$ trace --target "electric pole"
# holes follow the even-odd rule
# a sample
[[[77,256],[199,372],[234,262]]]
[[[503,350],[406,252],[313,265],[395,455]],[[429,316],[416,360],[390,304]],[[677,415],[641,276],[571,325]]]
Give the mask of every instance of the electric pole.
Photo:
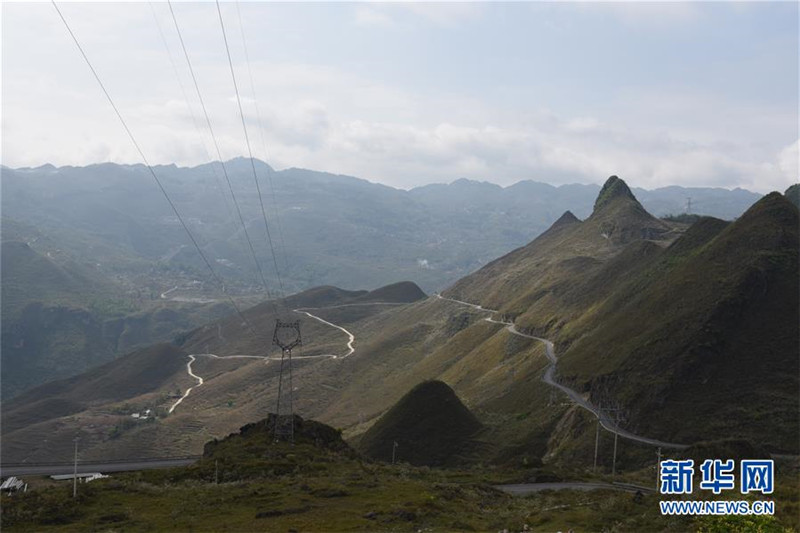
[[[74,437],[74,460],[73,483],[73,499],[75,499],[77,495],[77,461],[78,445],[79,437]]]
[[[618,434],[619,424],[622,418],[620,413],[621,409],[617,408],[618,409],[614,409],[615,413],[614,441],[614,447],[612,465],[612,482],[615,477],[616,471],[616,462],[617,450]]]
[[[594,453],[594,457],[593,470],[596,474],[597,468],[597,462],[599,445],[600,423],[600,418],[599,414],[597,418],[596,435]]]
[[[395,440],[393,443],[392,452],[392,464],[395,464],[396,456],[396,450],[399,445],[398,444]]]
[[[661,447],[658,447],[657,452],[656,478],[657,482],[656,488],[656,492],[660,490],[660,466],[662,455],[661,451]]]
[[[292,368],[292,349],[301,344],[300,321],[290,323],[282,322],[277,318],[273,338],[273,344],[279,346],[282,351],[279,379],[278,394],[273,432],[274,438],[277,442],[280,436],[287,436],[290,443],[294,444],[294,422]],[[288,419],[288,424],[281,423],[281,406],[283,393],[284,367],[288,361],[288,404],[289,408]]]

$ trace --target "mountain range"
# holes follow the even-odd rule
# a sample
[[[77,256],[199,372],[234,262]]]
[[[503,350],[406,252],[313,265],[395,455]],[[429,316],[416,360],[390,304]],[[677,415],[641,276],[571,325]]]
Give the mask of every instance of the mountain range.
[[[270,341],[275,318],[301,317],[304,343],[294,366],[295,406],[301,414],[344,429],[345,437],[369,449],[374,441],[383,454],[397,424],[380,420],[406,420],[419,394],[400,400],[423,381],[438,380],[450,387],[467,411],[459,409],[472,454],[487,462],[590,462],[595,436],[594,414],[545,381],[549,377],[593,406],[617,413],[616,422],[624,431],[685,446],[737,438],[772,453],[797,453],[798,327],[798,209],[778,192],[764,196],[733,222],[703,216],[691,224],[652,217],[624,181],[612,175],[597,195],[591,214],[583,220],[567,211],[537,238],[458,281],[439,295],[427,296],[412,282],[367,292],[322,287],[252,307],[243,313],[253,330],[236,315],[211,322],[175,340],[173,345],[143,349],[89,373],[39,387],[3,404],[3,460],[27,458],[32,461],[69,455],[69,439],[81,430],[87,459],[196,453],[209,438],[225,435],[275,409],[278,368]],[[638,464],[651,455],[642,443],[621,444],[617,467]],[[144,422],[130,417],[148,408],[157,416]],[[48,401],[72,407],[51,414]],[[555,356],[535,336],[551,340]],[[434,397],[449,398],[448,393],[434,388]],[[203,383],[187,373],[187,362]],[[403,450],[410,457],[422,450]]]
[[[555,186],[526,180],[508,187],[461,179],[447,185],[430,185],[404,191],[355,178],[299,169],[274,171],[267,164],[255,161],[267,205],[276,262],[267,251],[266,234],[248,160],[234,159],[225,164],[260,265],[270,286],[268,291],[262,287],[219,162],[191,168],[160,166],[155,169],[196,238],[224,281],[224,290],[215,284],[144,166],[109,164],[75,167],[2,168],[2,296],[4,384],[1,395],[5,399],[52,379],[74,375],[137,348],[172,339],[231,310],[230,295],[246,308],[283,289],[286,295],[318,285],[333,285],[349,289],[373,289],[403,279],[412,279],[426,291],[438,290],[540,234],[567,208],[581,217],[589,216],[598,185]],[[689,196],[696,211],[724,218],[737,217],[760,196],[744,190],[668,187],[651,191],[635,189],[645,206],[658,215],[682,214]],[[274,262],[282,272],[280,281],[275,277]]]
[[[255,161],[287,294],[325,283],[350,289],[372,289],[403,279],[413,279],[426,291],[441,289],[494,258],[530,241],[552,224],[567,209],[581,217],[589,216],[598,185],[552,185],[526,180],[505,188],[490,183],[460,179],[448,184],[427,185],[406,191],[351,177],[293,168],[276,172],[264,162]],[[128,289],[152,287],[155,280],[163,283],[153,291],[174,286],[166,271],[154,277],[142,262],[186,269],[205,280],[208,274],[144,165],[103,164],[79,167],[2,168],[3,216],[46,234],[58,243],[52,247],[31,245],[38,251],[60,251],[100,272],[129,281]],[[231,196],[218,162],[195,167],[157,166],[155,170],[185,220],[230,286],[251,290],[257,276]],[[733,220],[761,196],[741,189],[667,187],[651,191],[635,190],[643,205],[657,216],[685,214],[688,196],[692,198],[693,212]],[[271,284],[276,281],[271,259],[264,245],[266,236],[249,160],[239,158],[224,163],[259,260]]]

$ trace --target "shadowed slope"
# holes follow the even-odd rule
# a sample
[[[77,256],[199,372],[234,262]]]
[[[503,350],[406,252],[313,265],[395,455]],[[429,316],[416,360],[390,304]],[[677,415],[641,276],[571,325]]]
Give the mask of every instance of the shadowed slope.
[[[482,426],[472,413],[463,404],[449,386],[440,381],[426,381],[416,386],[403,397],[364,434],[358,448],[368,456],[385,461],[391,461],[394,443],[398,443],[397,452],[398,460],[416,465],[434,465],[451,464],[457,460],[457,455],[468,452],[471,439]]]
[[[11,432],[32,424],[78,412],[95,403],[111,403],[140,395],[158,389],[186,366],[186,354],[177,347],[167,344],[159,344],[129,354],[83,374],[41,385],[7,402],[3,409],[3,432],[6,436]]]

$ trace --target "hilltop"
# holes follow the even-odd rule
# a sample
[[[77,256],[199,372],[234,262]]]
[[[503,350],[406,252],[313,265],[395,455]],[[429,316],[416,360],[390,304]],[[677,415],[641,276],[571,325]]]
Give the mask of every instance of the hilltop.
[[[472,439],[482,426],[478,420],[460,400],[450,387],[441,381],[426,381],[414,387],[371,427],[360,439],[358,449],[367,456],[389,462],[393,459],[393,444],[397,443],[397,460],[416,465],[436,466],[446,464],[454,464],[464,460],[463,455],[468,454],[473,446]]]

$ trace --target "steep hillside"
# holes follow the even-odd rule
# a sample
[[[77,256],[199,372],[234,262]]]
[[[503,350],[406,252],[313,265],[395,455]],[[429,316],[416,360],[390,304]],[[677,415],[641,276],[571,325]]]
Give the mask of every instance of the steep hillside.
[[[11,432],[42,421],[85,409],[91,404],[115,402],[137,396],[160,388],[169,377],[184,366],[186,354],[176,347],[168,344],[159,344],[127,355],[84,374],[65,379],[51,382],[36,388],[14,399],[8,410],[4,414],[2,423],[4,432]],[[62,407],[51,413],[39,404],[44,401],[48,406],[61,404],[70,408]]]
[[[462,300],[474,301],[512,316],[519,316],[532,311],[533,304],[547,304],[549,297],[565,290],[581,278],[592,275],[600,269],[603,262],[616,255],[629,243],[646,240],[665,246],[677,237],[684,226],[659,220],[647,213],[635,198],[626,184],[615,175],[607,180],[598,197],[592,215],[581,223],[568,211],[550,228],[530,243],[490,263],[476,272],[460,280],[443,293],[447,296]],[[524,325],[529,321],[523,316],[519,318]]]
[[[358,449],[367,456],[386,461],[391,461],[395,450],[397,460],[417,465],[436,466],[446,464],[456,464],[461,456],[470,452],[473,445],[472,439],[481,428],[481,424],[461,402],[451,388],[441,381],[426,381],[413,388],[369,429],[360,439]]]
[[[3,375],[2,398],[7,399],[49,380],[71,376],[108,361],[119,355],[155,342],[171,340],[176,336],[204,322],[228,314],[231,308],[225,303],[194,304],[157,300],[141,304],[125,296],[120,288],[99,274],[68,261],[59,263],[37,252],[24,242],[4,241],[2,245],[2,320],[1,351]]]
[[[798,211],[777,192],[762,199],[736,221],[723,229],[714,222],[699,223],[655,260],[639,268],[615,285],[614,293],[556,336],[565,350],[559,369],[563,378],[588,391],[595,401],[615,402],[625,408],[631,426],[678,442],[725,437],[749,438],[776,450],[797,452],[796,436],[800,430],[796,406],[798,397],[800,318],[798,311]]]
[[[46,300],[52,303],[63,303],[74,306],[84,304],[98,293],[109,289],[108,284],[75,266],[67,267],[58,265],[47,257],[36,252],[25,242],[3,240],[0,251],[2,279],[3,318],[8,319],[16,318],[25,306],[30,302]]]
[[[57,377],[73,374],[92,366],[109,360],[113,351],[104,338],[102,320],[90,307],[114,300],[115,292],[110,283],[73,264],[59,265],[48,257],[36,252],[25,242],[3,241],[0,254],[2,258],[0,287],[2,307],[2,358],[3,378],[2,397],[7,398],[32,386]]]
[[[628,428],[676,442],[732,438],[752,439],[772,450],[796,451],[799,426],[797,409],[798,367],[798,230],[797,210],[777,192],[764,197],[733,224],[703,217],[687,230],[655,219],[643,210],[624,183],[612,176],[599,196],[592,216],[578,224],[568,216],[527,246],[499,259],[454,285],[443,294],[499,310],[517,323],[557,342],[559,379],[587,392],[594,403],[622,407]]]

